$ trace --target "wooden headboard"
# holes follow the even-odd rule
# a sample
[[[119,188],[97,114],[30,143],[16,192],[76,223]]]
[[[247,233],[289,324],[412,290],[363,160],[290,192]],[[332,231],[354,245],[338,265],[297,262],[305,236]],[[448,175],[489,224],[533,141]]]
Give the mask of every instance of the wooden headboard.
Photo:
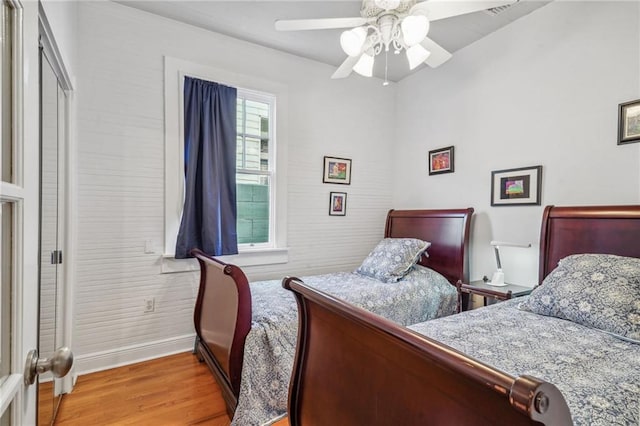
[[[388,214],[385,229],[385,237],[401,238],[408,237],[418,238],[431,243],[426,255],[419,263],[438,272],[447,278],[454,286],[459,279],[468,283],[469,269],[469,242],[471,219],[474,209],[469,207],[464,209],[430,210],[390,210]]]
[[[540,243],[539,284],[558,265],[558,261],[571,254],[592,253],[612,254],[640,258],[640,205],[630,205],[628,206],[591,206],[563,207],[547,206],[544,211],[542,221]]]

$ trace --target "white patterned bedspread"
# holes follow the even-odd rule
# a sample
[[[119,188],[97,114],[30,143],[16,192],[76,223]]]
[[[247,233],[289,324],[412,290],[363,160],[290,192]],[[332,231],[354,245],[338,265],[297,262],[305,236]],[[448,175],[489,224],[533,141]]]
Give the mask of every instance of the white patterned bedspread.
[[[550,382],[557,386],[566,399],[575,425],[605,426],[620,425],[640,425],[640,345],[621,340],[606,333],[564,320],[535,314],[517,309],[521,299],[515,299],[450,317],[413,325],[408,328],[435,339],[514,376],[528,374]]]
[[[298,325],[297,306],[292,293],[281,286],[281,280],[251,283],[252,307],[252,327],[246,339],[240,393],[232,425],[240,426],[265,424],[286,413],[288,389],[295,351]],[[418,265],[401,280],[394,283],[385,283],[354,273],[337,273],[300,278],[306,284],[403,325],[408,325],[455,313],[457,304],[457,291],[443,276],[430,269]]]

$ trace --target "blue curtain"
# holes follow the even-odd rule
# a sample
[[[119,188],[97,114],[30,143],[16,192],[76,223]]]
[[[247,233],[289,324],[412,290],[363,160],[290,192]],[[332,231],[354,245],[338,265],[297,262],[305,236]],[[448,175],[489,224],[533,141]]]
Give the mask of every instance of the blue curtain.
[[[184,91],[184,104],[185,200],[180,228],[176,245],[175,259],[191,257],[189,251],[197,247],[209,255],[226,255],[238,253],[236,223],[237,214],[236,199],[236,113],[237,89],[216,83],[185,76]]]

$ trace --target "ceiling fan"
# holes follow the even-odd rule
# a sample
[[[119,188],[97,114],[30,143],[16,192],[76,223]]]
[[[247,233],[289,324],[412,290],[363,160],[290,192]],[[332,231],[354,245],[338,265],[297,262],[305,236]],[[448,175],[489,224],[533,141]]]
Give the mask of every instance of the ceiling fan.
[[[287,31],[350,28],[341,34],[340,43],[343,50],[348,56],[332,76],[333,79],[346,78],[353,71],[370,78],[373,74],[374,57],[383,51],[387,54],[391,50],[397,55],[404,49],[411,70],[424,62],[434,69],[451,58],[450,53],[427,36],[431,22],[478,11],[510,5],[518,0],[487,1],[481,0],[468,1],[448,0],[428,0],[420,2],[416,0],[363,0],[360,17],[281,20],[275,21],[275,29],[279,31]],[[385,75],[385,85],[388,83]]]

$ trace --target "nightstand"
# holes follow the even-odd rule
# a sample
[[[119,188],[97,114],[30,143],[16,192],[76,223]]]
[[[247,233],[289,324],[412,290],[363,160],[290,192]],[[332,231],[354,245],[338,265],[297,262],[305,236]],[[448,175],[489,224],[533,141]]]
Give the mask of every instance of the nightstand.
[[[463,306],[463,293],[471,295],[475,294],[483,297],[485,306],[496,301],[501,301],[530,294],[533,288],[509,284],[502,286],[493,286],[489,284],[484,280],[477,280],[466,284],[459,280],[456,285],[458,292],[458,312],[464,311],[468,310],[471,300],[470,296],[467,306]]]

